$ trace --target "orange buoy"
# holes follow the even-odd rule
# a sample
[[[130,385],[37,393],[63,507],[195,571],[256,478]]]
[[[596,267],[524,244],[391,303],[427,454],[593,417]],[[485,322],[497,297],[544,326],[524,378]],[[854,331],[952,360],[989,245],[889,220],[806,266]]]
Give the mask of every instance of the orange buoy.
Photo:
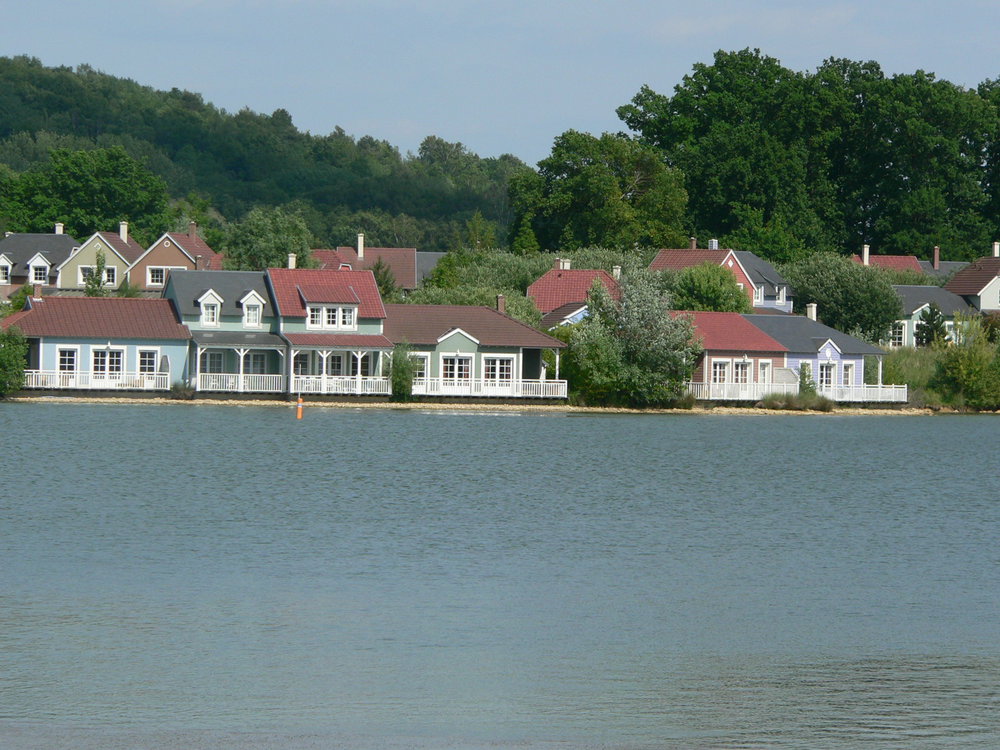
[[[303,400],[300,394],[297,400],[296,419],[302,419],[303,413]]]

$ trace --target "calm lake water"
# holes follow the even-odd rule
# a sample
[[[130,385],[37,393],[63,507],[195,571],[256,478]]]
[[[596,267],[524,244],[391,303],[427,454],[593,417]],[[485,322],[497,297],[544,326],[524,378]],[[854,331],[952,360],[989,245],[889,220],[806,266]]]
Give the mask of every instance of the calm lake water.
[[[309,408],[300,422],[289,407],[0,404],[4,486],[0,515],[0,748],[529,748],[1000,748],[1000,473],[996,417],[587,416]]]

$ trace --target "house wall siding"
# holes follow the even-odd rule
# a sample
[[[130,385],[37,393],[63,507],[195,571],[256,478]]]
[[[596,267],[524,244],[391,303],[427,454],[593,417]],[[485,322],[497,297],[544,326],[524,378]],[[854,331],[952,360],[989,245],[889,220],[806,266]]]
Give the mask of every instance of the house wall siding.
[[[108,288],[117,288],[124,279],[126,266],[116,253],[105,243],[100,239],[93,239],[84,246],[68,259],[59,271],[57,282],[58,287],[64,289],[83,288],[79,281],[79,266],[97,266],[97,254],[99,250],[104,252],[106,268],[115,268],[115,283]]]
[[[131,267],[129,273],[130,283],[144,289],[162,290],[163,286],[149,286],[147,282],[147,270],[150,266],[157,267],[182,267],[188,269],[193,269],[193,264],[183,252],[171,240],[161,240],[142,258]]]
[[[138,350],[157,349],[159,353],[158,361],[166,356],[169,362],[169,371],[172,383],[182,380],[185,374],[188,344],[187,340],[110,340],[111,349],[124,350],[124,373],[135,373],[138,369]],[[92,351],[97,350],[107,350],[109,346],[108,340],[79,339],[48,337],[39,346],[38,370],[58,370],[59,363],[58,350],[64,348],[72,348],[77,350],[77,370],[87,372],[92,368]]]

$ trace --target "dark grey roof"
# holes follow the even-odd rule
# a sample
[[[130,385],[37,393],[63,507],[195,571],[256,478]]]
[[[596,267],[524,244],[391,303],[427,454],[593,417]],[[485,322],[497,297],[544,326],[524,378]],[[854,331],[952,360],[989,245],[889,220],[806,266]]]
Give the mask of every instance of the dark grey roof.
[[[734,251],[734,253],[754,283],[764,286],[764,293],[769,295],[776,294],[779,287],[789,287],[788,283],[770,263],[749,251]],[[791,296],[790,288],[785,291]]]
[[[925,305],[935,302],[945,316],[952,316],[958,313],[969,313],[972,309],[962,297],[940,287],[936,286],[904,285],[894,285],[893,287],[901,298],[903,315],[909,316]]]
[[[12,275],[25,275],[28,271],[27,264],[36,254],[41,253],[53,268],[68,258],[73,248],[79,246],[79,242],[71,236],[66,234],[44,233],[14,233],[0,240],[0,252],[12,262]]]
[[[794,315],[771,315],[749,314],[743,316],[751,323],[786,347],[792,353],[815,353],[827,339],[833,341],[842,353],[856,355],[884,355],[882,350],[863,341],[804,316]]]
[[[918,262],[923,272],[937,279],[948,279],[959,271],[967,267],[969,263],[965,261],[940,261],[938,269],[934,269],[932,261],[919,260]]]
[[[430,275],[440,260],[446,253],[442,252],[436,252],[418,251],[416,254],[416,274],[418,283]]]
[[[213,271],[171,270],[162,296],[174,298],[180,315],[187,316],[200,315],[201,309],[197,301],[210,289],[222,298],[221,316],[240,316],[244,313],[238,302],[251,290],[256,291],[267,303],[264,314],[274,314],[274,304],[267,290],[266,273],[261,271]]]
[[[201,346],[241,347],[258,348],[285,349],[287,345],[283,339],[275,334],[260,332],[228,331],[214,331],[196,330],[192,332],[192,337],[197,344]]]

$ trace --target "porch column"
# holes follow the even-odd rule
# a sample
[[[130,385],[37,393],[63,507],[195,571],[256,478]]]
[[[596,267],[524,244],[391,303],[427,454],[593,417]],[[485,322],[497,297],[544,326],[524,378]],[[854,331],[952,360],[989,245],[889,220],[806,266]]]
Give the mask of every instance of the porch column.
[[[200,365],[201,357],[205,350],[202,346],[196,346],[195,375],[195,389],[200,391]]]
[[[881,357],[877,357],[878,365],[878,385],[882,386],[883,382],[883,361]]]
[[[555,354],[556,374],[555,379],[558,380],[560,379],[560,351],[555,349]]]
[[[237,388],[238,392],[243,392],[244,388],[244,362],[245,354],[250,350],[238,348],[235,350],[238,355],[238,375]]]
[[[360,395],[362,392],[362,378],[361,369],[362,359],[364,355],[364,351],[356,351],[352,353],[356,360],[357,365],[356,366],[357,373],[356,378],[356,394]]]
[[[295,371],[295,359],[301,350],[293,348],[289,348],[289,359],[287,364],[289,375],[289,391],[292,391],[295,384],[295,380],[296,376]],[[301,386],[299,384],[298,393],[301,394]]]
[[[329,371],[328,366],[328,360],[332,352],[328,350],[319,350],[318,352],[320,359],[320,369],[321,387],[320,385],[321,392],[326,393],[327,389]]]

